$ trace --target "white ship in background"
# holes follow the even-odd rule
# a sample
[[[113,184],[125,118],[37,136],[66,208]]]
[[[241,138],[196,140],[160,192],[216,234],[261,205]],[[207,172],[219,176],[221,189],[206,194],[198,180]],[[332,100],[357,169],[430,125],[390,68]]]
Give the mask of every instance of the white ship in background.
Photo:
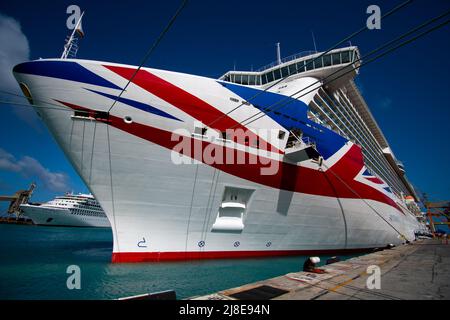
[[[406,177],[403,165],[395,158],[386,139],[354,82],[360,57],[358,47],[351,46],[333,50],[326,54],[314,52],[291,57],[256,71],[231,71],[218,79],[161,70],[104,62],[73,59],[44,59],[19,64],[12,70],[25,95],[35,108],[76,170],[104,209],[111,223],[113,236],[113,262],[289,255],[297,254],[351,252],[411,241],[423,226],[403,198],[407,195],[419,200]],[[209,163],[201,155],[210,148],[219,148],[238,156],[257,157],[257,164],[233,164]],[[350,71],[329,85],[322,85],[324,78],[343,68]],[[182,138],[201,149],[199,154],[176,148]],[[185,159],[195,159],[194,164],[178,164],[173,161],[174,154]],[[296,99],[289,96],[305,87],[311,92]],[[261,173],[269,165],[280,168],[268,176]],[[242,134],[228,135],[228,129],[241,129]],[[262,130],[270,130],[270,136],[259,135]]]
[[[110,227],[110,224],[103,210],[99,204],[91,194],[67,194],[64,196],[59,196],[52,200],[42,204],[22,204],[20,207],[24,213],[24,215],[32,219],[35,225],[59,226],[78,227]]]

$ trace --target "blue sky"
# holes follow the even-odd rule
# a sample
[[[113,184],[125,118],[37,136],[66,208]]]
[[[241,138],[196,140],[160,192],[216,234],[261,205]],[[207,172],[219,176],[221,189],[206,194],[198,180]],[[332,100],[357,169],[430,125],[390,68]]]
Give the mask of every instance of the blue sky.
[[[315,35],[318,50],[325,50],[363,25],[367,18],[366,9],[369,4],[378,4],[383,14],[401,1],[360,1],[354,0],[313,2],[309,1],[213,1],[191,0],[171,30],[145,66],[195,74],[217,78],[235,65],[237,69],[247,70],[259,67],[275,60],[275,43],[280,42],[283,57],[312,48],[311,29]],[[449,25],[362,69],[357,81],[373,113],[397,157],[404,162],[409,179],[420,190],[427,193],[431,199],[440,200],[450,199],[450,152],[449,143],[450,97],[449,84],[450,64],[448,60],[450,30]],[[78,58],[109,61],[138,65],[147,50],[179,5],[179,1],[23,1],[19,2],[7,1],[0,2],[0,20],[19,23],[25,39],[20,50],[14,47],[18,42],[6,41],[0,44],[17,58],[59,57],[68,31],[65,26],[67,17],[66,9],[69,4],[78,4],[86,13],[83,25],[86,36],[81,43]],[[0,194],[11,193],[18,189],[26,188],[33,179],[39,183],[33,201],[43,201],[65,191],[86,192],[86,188],[52,138],[45,127],[34,114],[31,109],[0,104],[0,169]],[[420,23],[449,9],[450,5],[446,0],[420,1],[416,0],[396,14],[382,21],[382,30],[367,31],[351,41],[358,46],[363,54]],[[1,63],[0,77],[6,77],[7,68]]]

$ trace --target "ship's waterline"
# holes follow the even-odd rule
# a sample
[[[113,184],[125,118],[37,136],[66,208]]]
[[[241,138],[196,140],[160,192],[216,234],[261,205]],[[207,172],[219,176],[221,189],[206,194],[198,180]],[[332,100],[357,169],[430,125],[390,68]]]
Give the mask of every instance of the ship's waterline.
[[[15,299],[112,299],[139,294],[169,290],[175,290],[179,300],[185,298],[231,287],[280,275],[288,272],[301,270],[305,257],[284,257],[232,260],[224,259],[216,260],[188,261],[133,264],[111,264],[112,234],[110,229],[98,228],[82,228],[6,225],[0,225],[0,258],[2,262],[0,266],[0,300]],[[80,268],[80,279],[81,289],[68,290],[66,283],[68,278],[67,268],[73,264]],[[325,262],[328,256],[323,256],[321,262]],[[351,256],[340,256],[344,259]]]

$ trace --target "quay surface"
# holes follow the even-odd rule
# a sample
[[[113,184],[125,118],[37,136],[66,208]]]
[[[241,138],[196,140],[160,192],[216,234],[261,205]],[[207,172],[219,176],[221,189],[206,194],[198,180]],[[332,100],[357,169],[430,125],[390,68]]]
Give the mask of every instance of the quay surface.
[[[328,272],[321,274],[302,272],[294,272],[281,276],[202,296],[189,298],[193,300],[249,300],[253,299],[266,300],[270,299],[281,300],[340,300],[344,299],[371,300],[385,299],[390,300],[450,300],[450,246],[446,240],[433,240],[420,240],[413,243],[379,251],[320,267]],[[371,284],[375,283],[373,279],[374,273],[367,273],[369,266],[378,266],[380,271],[380,289],[367,289],[368,278]]]

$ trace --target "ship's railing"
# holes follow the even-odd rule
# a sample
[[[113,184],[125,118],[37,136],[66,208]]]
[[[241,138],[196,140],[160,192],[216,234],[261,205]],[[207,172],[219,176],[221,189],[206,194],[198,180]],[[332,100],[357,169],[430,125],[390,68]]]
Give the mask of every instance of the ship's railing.
[[[303,51],[299,53],[281,59],[281,64],[284,63],[303,57],[318,53],[318,51],[310,50],[306,51]],[[256,70],[256,72],[260,72],[271,68],[275,66],[280,64],[279,61],[275,61],[271,63],[260,68]]]

